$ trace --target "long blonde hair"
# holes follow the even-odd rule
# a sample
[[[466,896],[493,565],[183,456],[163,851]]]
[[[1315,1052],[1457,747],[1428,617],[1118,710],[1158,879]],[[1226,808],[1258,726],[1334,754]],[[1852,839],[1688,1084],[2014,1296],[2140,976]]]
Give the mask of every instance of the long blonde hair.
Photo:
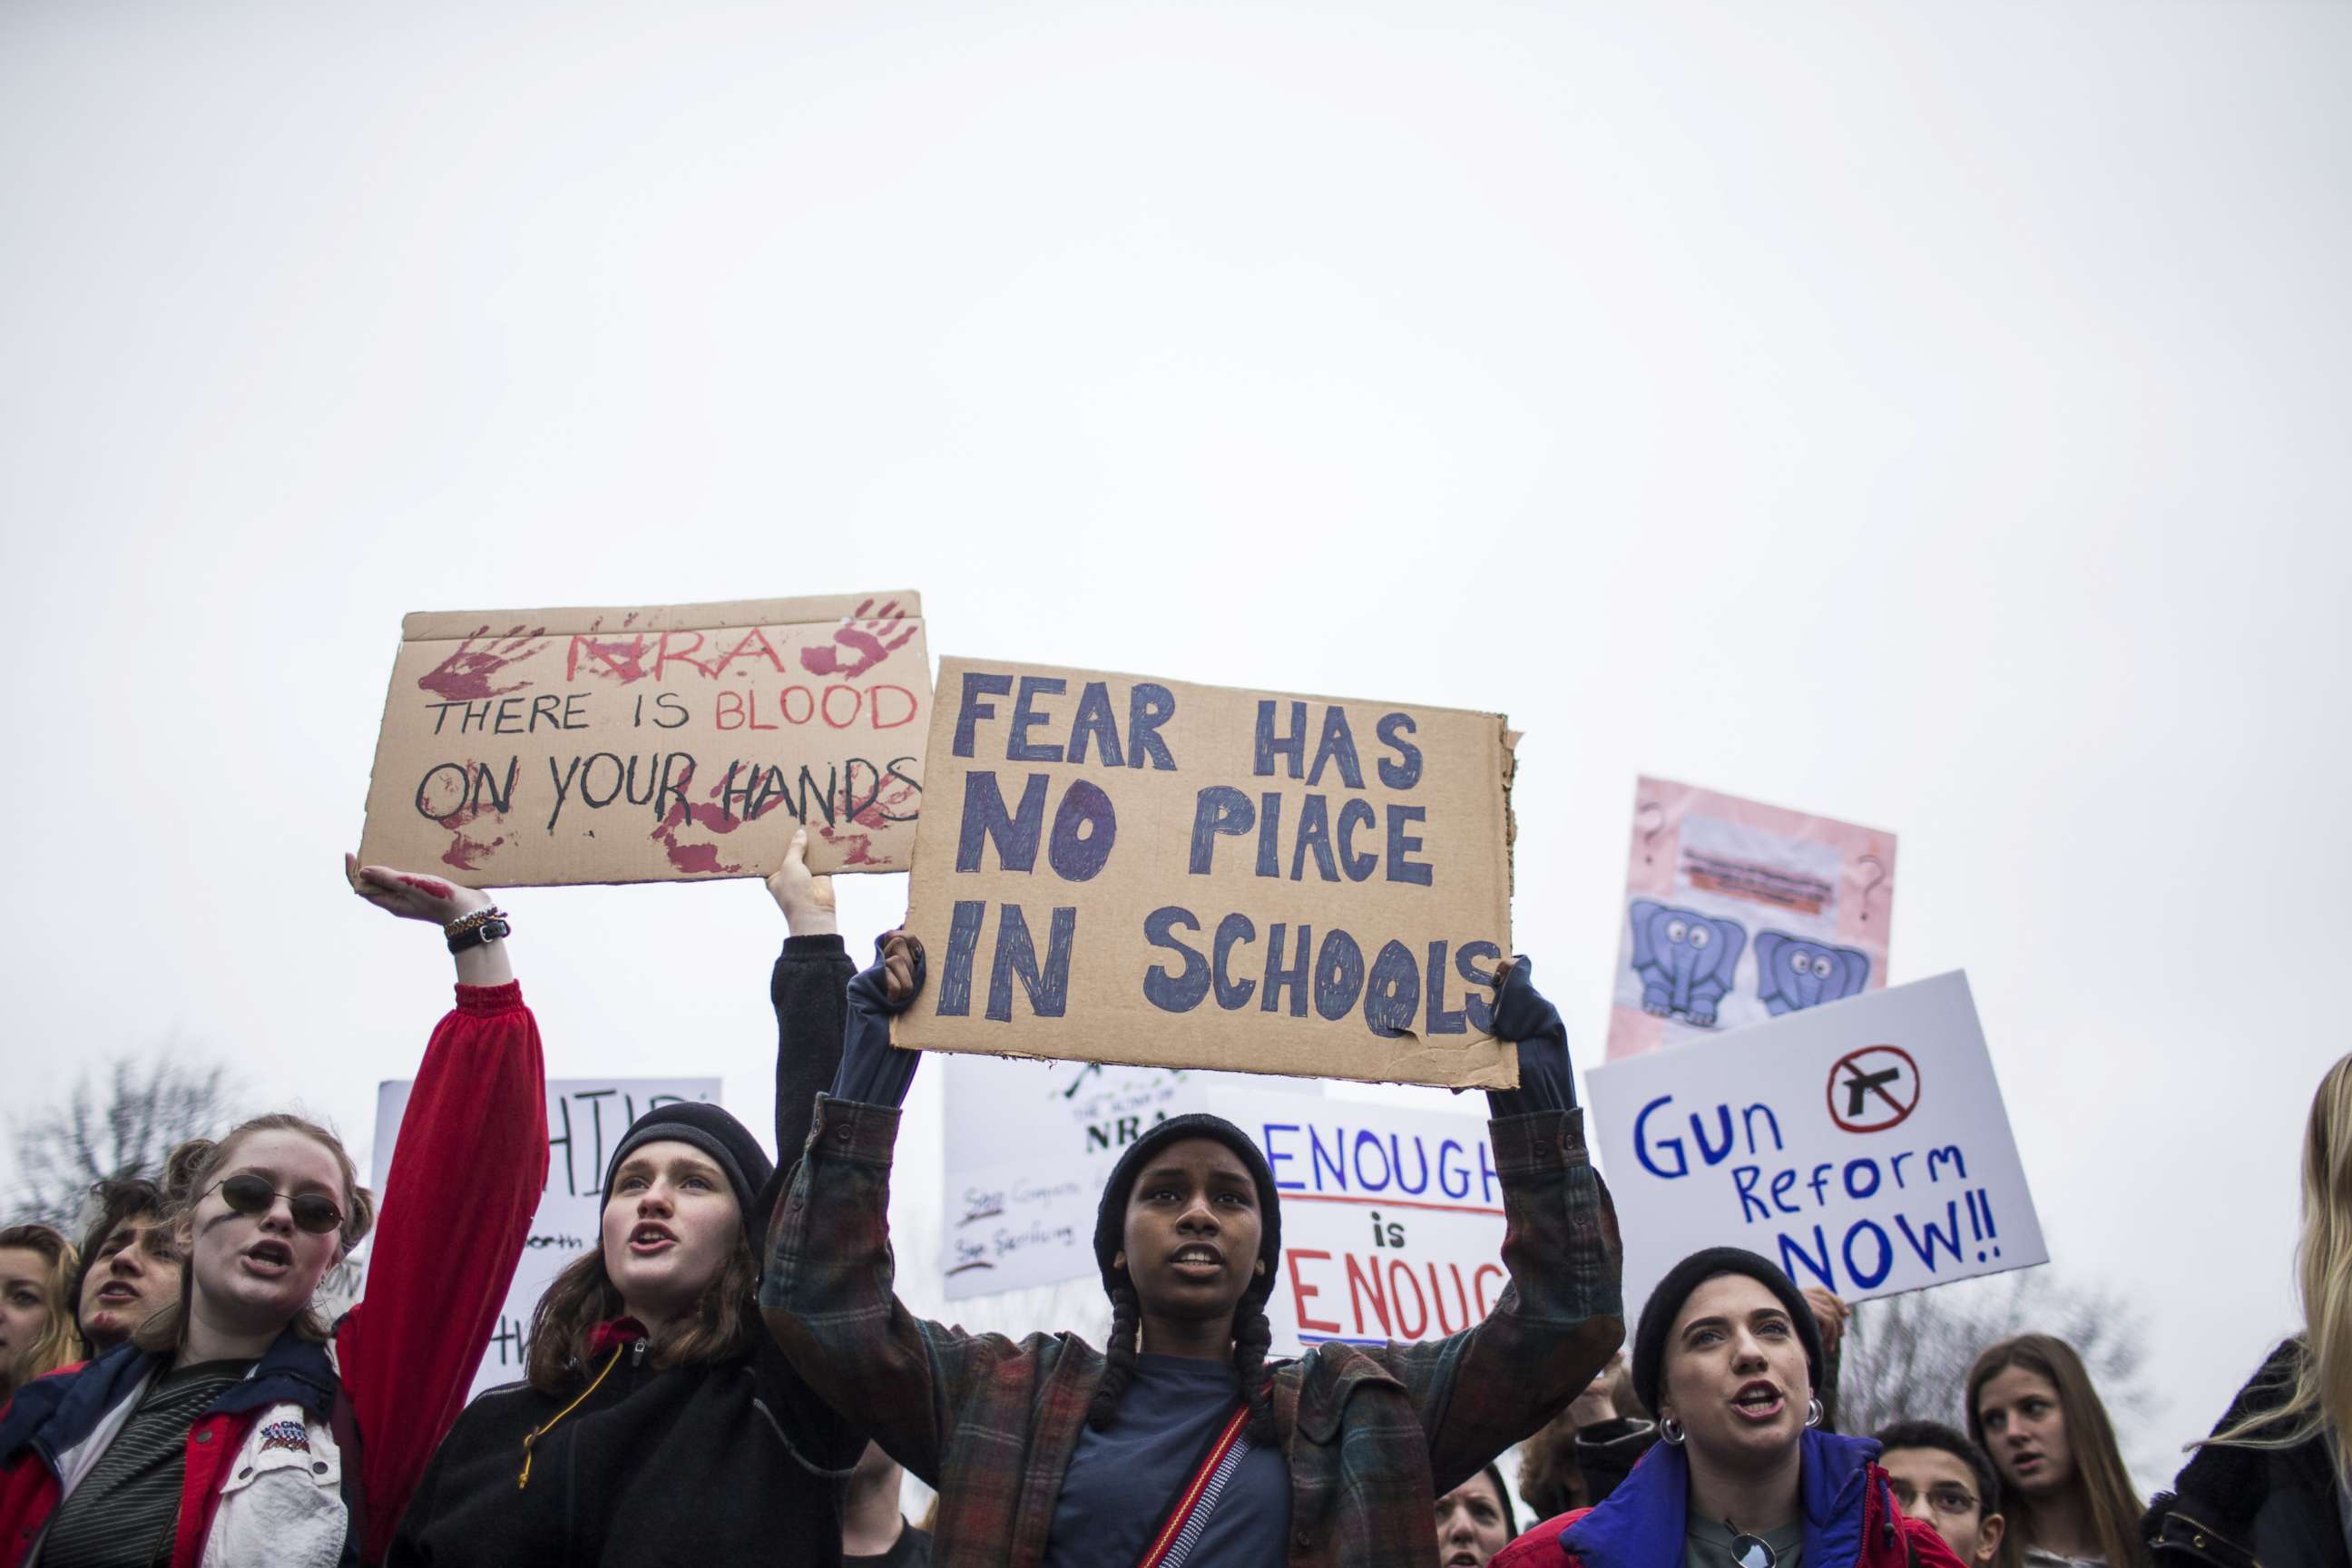
[[[68,1287],[79,1270],[76,1248],[61,1232],[45,1224],[29,1223],[0,1227],[0,1249],[21,1249],[34,1252],[44,1259],[48,1317],[39,1338],[0,1363],[0,1405],[4,1405],[16,1390],[37,1378],[82,1359]]]
[[[2320,1081],[2307,1121],[2302,1163],[2302,1226],[2296,1252],[2297,1281],[2306,1327],[2292,1384],[2283,1404],[2255,1411],[2205,1440],[2207,1444],[2261,1448],[2294,1447],[2325,1432],[2334,1435],[2338,1456],[2352,1435],[2352,1054],[2338,1059]]]
[[[293,1113],[269,1113],[242,1122],[219,1140],[192,1139],[174,1149],[167,1160],[166,1190],[175,1195],[171,1221],[175,1226],[192,1218],[197,1204],[228,1165],[240,1142],[252,1133],[288,1131],[310,1139],[330,1151],[337,1163],[344,1187],[337,1262],[346,1257],[368,1233],[374,1222],[374,1196],[359,1184],[355,1164],[337,1137],[326,1128]],[[131,1340],[150,1353],[176,1350],[184,1331],[195,1280],[194,1263],[184,1260],[180,1295],[139,1323]],[[314,1305],[305,1305],[296,1315],[292,1324],[303,1337],[321,1343],[331,1337],[331,1327]]]

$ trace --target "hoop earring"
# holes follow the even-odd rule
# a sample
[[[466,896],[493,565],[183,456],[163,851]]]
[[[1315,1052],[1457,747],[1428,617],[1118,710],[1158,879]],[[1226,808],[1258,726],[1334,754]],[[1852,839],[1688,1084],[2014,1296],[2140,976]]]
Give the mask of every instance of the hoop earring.
[[[1811,1428],[1819,1426],[1824,1418],[1825,1413],[1824,1408],[1819,1397],[1810,1399],[1804,1426]]]
[[[1683,1425],[1675,1418],[1670,1415],[1660,1419],[1659,1427],[1661,1440],[1672,1446],[1679,1447],[1685,1441],[1686,1434]]]

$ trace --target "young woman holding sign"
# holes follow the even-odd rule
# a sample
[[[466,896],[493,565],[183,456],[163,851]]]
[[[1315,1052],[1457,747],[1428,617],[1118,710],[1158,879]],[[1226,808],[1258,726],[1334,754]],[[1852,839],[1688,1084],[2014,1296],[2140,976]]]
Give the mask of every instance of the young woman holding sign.
[[[1660,1439],[1603,1503],[1539,1523],[1494,1559],[1493,1568],[1961,1568],[1932,1526],[1906,1518],[1894,1502],[1873,1441],[1841,1436],[1821,1428],[1823,1352],[1813,1304],[1769,1260],[1742,1249],[1718,1247],[1694,1254],[1676,1265],[1652,1293],[1636,1329],[1633,1379],[1642,1405],[1657,1412]]]
[[[1114,1315],[1107,1353],[1066,1333],[1012,1341],[916,1320],[894,1297],[887,1219],[889,1163],[901,1103],[920,1055],[889,1046],[890,1017],[912,1004],[924,981],[921,946],[896,931],[850,987],[845,1050],[771,1237],[761,1300],[771,1329],[804,1377],[839,1407],[857,1411],[887,1450],[940,1492],[933,1559],[944,1568],[1075,1568],[1075,1564],[1291,1563],[1308,1568],[1428,1568],[1433,1501],[1565,1405],[1622,1340],[1614,1211],[1585,1156],[1560,1019],[1517,962],[1501,978],[1495,1031],[1519,1043],[1521,1089],[1490,1093],[1492,1140],[1508,1220],[1502,1257],[1514,1279],[1486,1321],[1441,1342],[1366,1347],[1329,1342],[1269,1369],[1265,1303],[1278,1280],[1280,1208],[1268,1163],[1241,1129],[1213,1116],[1180,1116],[1150,1128],[1121,1154],[1099,1207],[1094,1248]]]
[[[311,1303],[322,1277],[370,1231],[376,1206],[334,1134],[294,1113],[267,1114],[174,1154],[192,1185],[171,1218],[183,1267],[177,1293],[121,1345],[79,1370],[23,1388],[0,1425],[0,1568],[16,1568],[37,1551],[40,1568],[121,1563],[313,1565],[377,1560],[433,1449],[457,1412],[520,1255],[544,1177],[547,1156],[541,1043],[506,959],[506,921],[481,892],[345,860],[353,891],[393,915],[442,925],[457,968],[457,1007],[436,1027],[416,1076],[385,1194],[389,1220],[377,1235],[365,1298],[331,1329]]]
[[[388,1562],[398,1568],[677,1563],[827,1568],[840,1561],[840,1488],[866,1440],[805,1387],[767,1335],[759,1317],[757,1250],[776,1192],[773,1167],[751,1131],[716,1104],[674,1102],[646,1110],[614,1146],[604,1174],[600,1245],[557,1276],[534,1311],[525,1381],[483,1394],[455,1425],[402,1522]],[[770,986],[780,1016],[830,1018],[834,1042],[811,1054],[779,1054],[775,1131],[781,1149],[800,1147],[818,1086],[832,1076],[850,965],[835,931],[830,882],[806,872],[803,831],[770,885],[791,931]]]

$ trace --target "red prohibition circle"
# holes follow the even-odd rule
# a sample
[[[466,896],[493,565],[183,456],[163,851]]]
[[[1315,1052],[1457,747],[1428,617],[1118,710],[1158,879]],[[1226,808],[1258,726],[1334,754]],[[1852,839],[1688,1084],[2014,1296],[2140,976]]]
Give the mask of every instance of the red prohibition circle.
[[[1832,1065],[1826,1089],[1827,1108],[1833,1122],[1842,1130],[1857,1134],[1886,1131],[1906,1121],[1919,1105],[1922,1080],[1916,1062],[1907,1051],[1891,1044],[1880,1044],[1851,1051]],[[1885,1085],[1865,1081],[1888,1070],[1883,1066],[1874,1070],[1864,1064],[1874,1059],[1882,1062],[1895,1058],[1909,1075],[1912,1094],[1907,1103],[1897,1099]],[[1874,1097],[1879,1109],[1875,1118],[1864,1112],[1846,1115],[1841,1108],[1841,1090],[1848,1106],[1867,1096]],[[1842,1077],[1850,1067],[1853,1069],[1851,1077]],[[1892,1115],[1885,1114],[1885,1107],[1893,1109]]]

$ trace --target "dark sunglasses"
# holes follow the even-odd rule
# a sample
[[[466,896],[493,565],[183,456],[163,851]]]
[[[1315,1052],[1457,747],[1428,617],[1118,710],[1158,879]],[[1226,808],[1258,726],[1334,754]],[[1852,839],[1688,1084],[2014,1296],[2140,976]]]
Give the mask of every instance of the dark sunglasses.
[[[217,1190],[233,1212],[247,1215],[267,1215],[277,1197],[287,1196],[292,1221],[300,1230],[316,1235],[339,1230],[344,1217],[334,1201],[315,1193],[291,1194],[278,1193],[268,1178],[254,1173],[243,1173],[224,1179],[207,1191]]]

